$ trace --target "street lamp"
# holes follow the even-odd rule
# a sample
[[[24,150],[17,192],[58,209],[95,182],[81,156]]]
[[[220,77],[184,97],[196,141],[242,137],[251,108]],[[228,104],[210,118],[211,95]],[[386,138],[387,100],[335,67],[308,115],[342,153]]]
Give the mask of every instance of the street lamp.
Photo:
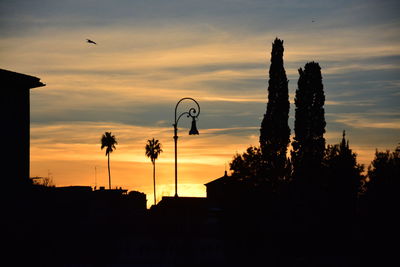
[[[192,98],[187,97],[179,100],[175,108],[175,121],[173,125],[174,127],[174,133],[175,153],[175,197],[178,197],[177,190],[177,139],[178,141],[177,130],[178,130],[177,125],[179,120],[183,115],[187,115],[188,119],[190,116],[192,119],[192,123],[191,128],[189,132],[189,135],[198,135],[199,133],[196,126],[196,120],[198,117],[200,113],[200,107],[197,101]],[[197,106],[197,111],[195,108],[191,108],[187,111],[182,113],[177,117],[177,109],[179,104],[185,100],[190,100],[194,102]]]

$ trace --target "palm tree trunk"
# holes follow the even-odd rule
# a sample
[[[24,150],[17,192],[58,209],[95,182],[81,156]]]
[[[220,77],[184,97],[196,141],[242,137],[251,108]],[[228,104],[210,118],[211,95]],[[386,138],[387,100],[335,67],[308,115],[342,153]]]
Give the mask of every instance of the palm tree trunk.
[[[110,154],[108,154],[108,167],[109,181],[109,189],[111,189],[111,182],[110,167]]]
[[[154,205],[156,205],[156,190],[155,175],[155,162],[153,162],[153,177],[154,193]]]

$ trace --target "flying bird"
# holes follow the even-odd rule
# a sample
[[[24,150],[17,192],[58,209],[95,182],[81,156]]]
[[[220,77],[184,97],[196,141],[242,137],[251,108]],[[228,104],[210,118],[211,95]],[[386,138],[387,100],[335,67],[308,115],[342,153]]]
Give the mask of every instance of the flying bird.
[[[97,45],[97,43],[89,39],[85,39],[87,40],[87,43],[91,43]]]

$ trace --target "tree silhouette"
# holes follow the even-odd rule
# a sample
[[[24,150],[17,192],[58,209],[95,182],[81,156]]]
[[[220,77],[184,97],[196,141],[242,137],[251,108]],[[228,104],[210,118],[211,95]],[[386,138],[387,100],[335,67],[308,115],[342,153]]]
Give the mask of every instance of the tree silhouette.
[[[156,203],[156,192],[155,173],[155,162],[161,152],[163,152],[163,151],[161,147],[161,143],[153,138],[153,139],[147,141],[145,148],[145,155],[150,158],[153,165],[153,175],[154,195],[154,206]]]
[[[361,181],[364,178],[362,174],[364,167],[363,165],[357,164],[356,153],[353,153],[349,146],[349,141],[345,139],[345,131],[343,131],[343,136],[340,144],[332,145],[328,145],[325,154],[324,161],[324,165],[326,169],[326,175],[328,179],[328,190],[330,205],[333,208],[337,210],[343,215],[346,211],[348,216],[355,211],[358,195],[360,191]]]
[[[109,189],[111,189],[111,183],[110,164],[110,153],[112,153],[116,148],[117,143],[116,138],[111,132],[106,132],[102,135],[101,142],[101,148],[102,150],[105,146],[106,147],[106,151],[105,155],[108,156],[108,165],[109,183]]]
[[[376,206],[386,206],[386,208],[397,205],[392,205],[397,202],[399,198],[398,196],[398,192],[400,185],[400,146],[397,146],[394,152],[390,152],[389,150],[383,152],[376,151],[374,159],[368,169],[368,174],[369,182],[367,188],[367,195],[370,200],[375,203]]]
[[[260,144],[265,172],[269,179],[279,180],[284,178],[287,174],[285,166],[287,165],[287,159],[286,154],[290,136],[290,129],[288,125],[289,110],[290,106],[289,102],[288,85],[288,81],[284,67],[283,58],[284,47],[283,46],[283,40],[276,38],[272,46],[271,59],[271,63],[269,71],[268,96],[267,109],[261,124],[260,135]]]
[[[232,175],[236,178],[245,179],[252,179],[259,176],[261,171],[261,165],[262,157],[260,148],[253,146],[249,146],[244,154],[236,154],[233,159],[229,164],[232,171]]]
[[[326,124],[324,116],[324,105],[325,99],[322,81],[321,69],[318,63],[314,62],[310,62],[305,65],[304,70],[300,67],[299,72],[300,76],[298,82],[298,89],[296,90],[295,103],[296,107],[295,114],[295,134],[293,144],[292,159],[295,178],[300,176],[307,177],[311,179],[316,177],[320,174],[321,164],[325,149],[325,140],[323,136]]]
[[[367,210],[367,217],[363,218],[366,224],[365,231],[370,242],[366,243],[365,247],[371,247],[377,244],[381,244],[375,250],[374,254],[379,259],[380,263],[382,258],[387,258],[388,260],[386,265],[397,260],[394,255],[396,256],[395,249],[392,245],[397,239],[399,231],[400,219],[398,213],[400,198],[399,194],[400,180],[400,146],[397,146],[395,151],[380,151],[376,150],[375,157],[368,169],[368,176],[367,191],[363,198],[365,202]]]

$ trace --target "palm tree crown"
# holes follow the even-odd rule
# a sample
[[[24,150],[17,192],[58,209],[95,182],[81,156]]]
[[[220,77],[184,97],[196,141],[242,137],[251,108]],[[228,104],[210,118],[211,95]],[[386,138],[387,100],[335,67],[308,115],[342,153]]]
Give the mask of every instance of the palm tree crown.
[[[146,145],[145,148],[145,155],[150,158],[153,164],[154,164],[160,153],[164,151],[162,150],[161,146],[161,143],[153,138],[152,140],[148,140]]]
[[[116,149],[116,146],[114,146],[118,144],[117,140],[116,142],[116,137],[110,132],[106,132],[102,135],[101,142],[101,148],[102,150],[105,146],[106,148],[106,156],[108,155]]]

